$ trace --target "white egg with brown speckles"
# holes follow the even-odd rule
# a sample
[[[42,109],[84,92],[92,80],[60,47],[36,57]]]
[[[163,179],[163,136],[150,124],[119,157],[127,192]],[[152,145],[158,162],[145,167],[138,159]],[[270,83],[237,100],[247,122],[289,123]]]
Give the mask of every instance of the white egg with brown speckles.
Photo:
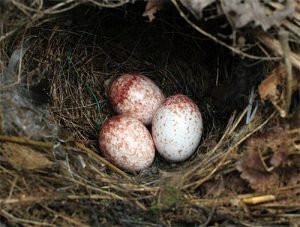
[[[132,117],[136,118],[141,121],[146,125],[148,125],[152,122],[153,115],[164,99],[164,96],[162,92],[156,84],[146,76],[138,74],[123,74],[115,80],[112,84],[110,88],[109,94],[110,100],[114,109],[116,113],[121,114],[125,114]]]
[[[201,114],[196,104],[189,98],[183,95],[175,95],[167,98],[156,112],[153,118],[152,125],[152,135],[155,146],[160,155],[169,161],[177,162],[186,160],[195,152],[200,142],[203,129],[203,123]]]
[[[133,172],[139,171],[151,165],[154,159],[155,155],[155,149],[153,141],[150,133],[146,127],[138,120],[134,118],[127,116],[123,115],[119,115],[110,118],[105,122],[99,133],[99,143],[100,149],[105,157],[111,162],[122,169],[126,171]]]

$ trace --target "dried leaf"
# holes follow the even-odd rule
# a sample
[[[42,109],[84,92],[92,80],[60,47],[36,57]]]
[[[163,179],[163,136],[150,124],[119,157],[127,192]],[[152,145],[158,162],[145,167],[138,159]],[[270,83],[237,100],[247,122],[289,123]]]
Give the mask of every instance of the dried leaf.
[[[282,96],[282,92],[283,84],[285,76],[287,73],[286,67],[282,65],[281,65],[276,68],[269,74],[265,80],[263,80],[259,86],[259,94],[262,99],[265,100],[269,99],[272,102],[278,105]]]
[[[247,149],[240,161],[237,164],[237,168],[241,173],[241,177],[249,182],[251,187],[256,190],[259,191],[265,191],[272,188],[277,185],[278,185],[278,175],[275,173],[271,173],[267,171],[266,166],[263,159],[262,159],[257,145],[257,141],[253,139],[248,144]]]
[[[155,15],[154,14],[158,12],[158,11],[162,9],[164,1],[165,0],[148,0],[146,5],[145,10],[143,14],[143,16],[148,17],[150,22],[151,22],[155,19]]]
[[[259,86],[259,92],[261,99],[271,101],[274,106],[281,114],[281,115],[284,114],[284,107],[286,103],[286,98],[287,88],[286,82],[288,75],[287,76],[288,73],[285,65],[280,65],[274,69],[268,76],[265,80],[263,80]],[[299,87],[299,81],[298,77],[294,76],[293,78],[292,87],[292,92],[298,91]],[[297,72],[293,72],[294,74]]]
[[[2,147],[1,152],[5,158],[15,169],[20,170],[33,170],[45,168],[50,166],[52,163],[44,154],[37,152],[30,148],[29,147],[13,143],[6,143],[2,145]]]
[[[225,190],[225,186],[223,180],[217,179],[212,179],[210,180],[205,182],[201,185],[201,189],[203,196],[203,197],[208,198],[216,198],[220,196]]]
[[[202,18],[203,13],[203,9],[208,6],[217,1],[215,0],[180,0],[180,1],[184,7],[186,7],[195,17],[199,19]]]
[[[267,140],[265,145],[265,149],[269,148],[272,150],[273,154],[272,158],[271,158],[270,162],[274,167],[278,167],[294,149],[293,148],[293,144],[292,139],[285,128],[278,126],[271,130],[270,131],[267,135]]]
[[[285,175],[283,179],[284,182],[286,186],[299,185],[300,183],[300,174],[298,168],[297,168],[293,167],[295,168],[290,168],[290,169],[285,171],[286,174]]]
[[[221,5],[224,12],[231,24],[235,28],[240,28],[245,26],[252,22],[253,22],[254,26],[261,26],[266,32],[270,27],[274,26],[279,26],[285,19],[293,14],[295,10],[295,5],[293,0],[289,0],[283,5],[282,9],[276,9],[270,10],[268,6],[260,1],[246,0],[223,0]]]
[[[297,140],[298,142],[300,138],[300,134],[299,131],[294,131],[289,129],[288,126],[278,126],[271,129],[265,133],[266,139],[262,145],[261,143],[261,148],[263,149],[266,154],[269,148],[273,152],[273,156],[271,158],[270,163],[273,167],[277,167],[285,162],[288,156],[294,153],[300,153],[296,151],[298,151],[299,147],[297,145]]]
[[[241,177],[249,182],[252,188],[256,189],[258,191],[265,191],[271,188],[275,188],[281,184],[290,184],[294,183],[285,179],[289,179],[288,175],[298,171],[299,159],[300,159],[299,152],[299,148],[296,141],[300,141],[300,132],[295,130],[291,130],[286,126],[277,126],[261,134],[249,139],[246,146],[246,150],[237,164],[237,168],[241,173]],[[291,156],[297,154],[297,157],[290,158]],[[295,177],[294,179],[298,181],[300,179]],[[269,166],[266,164],[269,163]]]
[[[216,198],[222,195],[227,195],[232,194],[233,191],[235,195],[236,194],[242,194],[246,192],[247,191],[247,187],[246,182],[242,179],[240,177],[238,173],[236,172],[232,172],[224,177],[222,176],[217,179],[212,179],[208,181],[203,183],[201,186],[201,190],[203,197],[208,198]]]

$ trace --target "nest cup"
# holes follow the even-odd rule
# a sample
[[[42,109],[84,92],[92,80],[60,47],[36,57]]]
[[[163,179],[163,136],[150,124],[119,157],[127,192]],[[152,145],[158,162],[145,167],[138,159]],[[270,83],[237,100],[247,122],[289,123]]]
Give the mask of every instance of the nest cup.
[[[185,94],[195,101],[203,114],[206,134],[217,127],[222,131],[232,111],[246,103],[250,90],[251,84],[255,85],[257,78],[247,78],[249,74],[254,74],[245,69],[237,57],[232,57],[230,52],[197,33],[192,29],[169,8],[164,16],[149,24],[146,19],[135,14],[135,7],[118,10],[105,9],[99,14],[97,9],[83,6],[70,12],[62,18],[57,19],[58,26],[48,22],[41,28],[51,40],[37,39],[31,53],[41,59],[46,58],[45,68],[40,69],[43,75],[48,75],[49,80],[51,113],[57,123],[69,131],[71,138],[80,140],[87,145],[96,145],[96,135],[103,122],[110,116],[115,115],[108,100],[106,88],[107,84],[123,73],[139,73],[145,75],[154,81],[163,91],[167,96],[177,94]],[[41,47],[49,54],[40,56]],[[262,74],[254,72],[256,77]],[[85,12],[85,17],[78,19]],[[260,70],[256,67],[250,70]]]
[[[135,14],[136,6],[125,10],[107,9],[98,14],[98,9],[83,7],[74,10],[60,20],[66,21],[57,27],[50,23],[44,26],[50,27],[44,31],[52,38],[42,46],[52,54],[47,56],[50,68],[46,68],[45,74],[53,74],[49,80],[51,113],[56,122],[60,124],[64,130],[68,131],[68,140],[79,140],[87,146],[91,146],[97,150],[97,137],[99,129],[108,117],[116,115],[113,111],[107,95],[107,88],[115,78],[124,73],[139,73],[148,77],[156,83],[163,91],[166,96],[183,93],[195,101],[201,110],[205,127],[204,132],[204,137],[214,131],[222,132],[226,126],[229,116],[236,108],[240,108],[242,103],[246,104],[249,91],[249,82],[254,84],[252,77],[249,81],[246,75],[240,75],[236,68],[238,58],[233,58],[228,50],[222,48],[193,30],[179,17],[175,16],[172,9],[166,9],[165,15],[150,24],[147,19]],[[158,157],[157,165],[164,169],[174,168]],[[234,81],[239,81],[245,85],[239,86],[230,84]],[[86,17],[79,19],[77,18],[85,12]],[[216,79],[217,74],[221,75],[217,84]],[[238,78],[243,76],[242,81]]]

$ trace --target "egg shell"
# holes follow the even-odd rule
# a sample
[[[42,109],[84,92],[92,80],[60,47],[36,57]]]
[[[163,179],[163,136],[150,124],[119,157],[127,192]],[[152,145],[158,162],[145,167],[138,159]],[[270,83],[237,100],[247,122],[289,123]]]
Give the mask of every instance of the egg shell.
[[[123,74],[114,81],[111,85],[109,95],[114,111],[119,114],[124,114],[138,119],[146,125],[150,125],[154,114],[157,109],[161,104],[164,99],[164,95],[158,86],[151,80],[147,77],[142,75],[136,74]]]
[[[202,117],[198,107],[193,101],[186,96],[182,95],[175,95],[167,98],[162,104],[153,117],[152,126],[152,135],[155,146],[160,155],[170,161],[176,162],[183,161],[190,157],[196,150],[201,140],[203,125]]]
[[[105,122],[99,133],[99,145],[101,150],[103,154],[109,161],[113,163],[117,166],[126,171],[133,172],[139,171],[151,165],[154,159],[155,155],[155,149],[153,141],[150,133],[146,127],[138,120],[134,118],[123,115],[119,115],[110,118]]]

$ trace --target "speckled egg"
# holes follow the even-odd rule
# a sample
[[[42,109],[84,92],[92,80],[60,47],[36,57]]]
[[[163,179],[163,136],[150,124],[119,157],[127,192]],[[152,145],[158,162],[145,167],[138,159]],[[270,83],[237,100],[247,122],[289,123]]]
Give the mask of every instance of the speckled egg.
[[[110,88],[109,95],[110,100],[114,109],[116,113],[120,114],[124,114],[138,119],[148,126],[151,123],[154,113],[161,104],[164,99],[164,95],[157,85],[151,80],[147,77],[142,75],[136,74],[123,74],[115,80],[112,84]]]
[[[105,122],[99,133],[99,145],[101,150],[103,154],[106,158],[117,166],[126,171],[133,172],[139,171],[151,165],[154,159],[155,155],[155,149],[153,141],[150,133],[146,127],[138,120],[134,118],[123,115],[119,115],[110,118]]]
[[[162,104],[153,117],[152,126],[152,134],[155,146],[160,155],[170,161],[176,162],[183,161],[190,157],[195,151],[199,145],[202,134],[203,126],[202,117],[198,107],[191,99],[183,95],[175,95],[167,98]]]

